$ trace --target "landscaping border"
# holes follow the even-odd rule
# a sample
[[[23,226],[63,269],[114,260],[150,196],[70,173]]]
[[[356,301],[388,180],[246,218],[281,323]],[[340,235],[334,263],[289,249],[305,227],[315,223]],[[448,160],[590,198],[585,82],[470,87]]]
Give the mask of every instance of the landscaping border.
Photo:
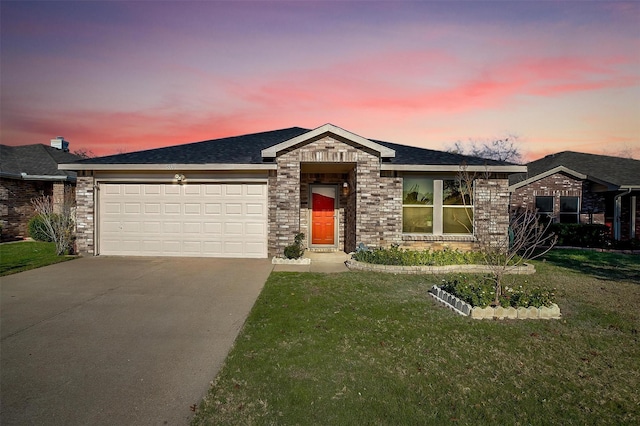
[[[460,315],[469,316],[474,319],[560,319],[561,315],[560,310],[557,304],[553,304],[549,307],[543,306],[539,308],[533,307],[508,308],[488,306],[484,308],[478,307],[474,307],[449,293],[435,285],[429,290],[429,294],[444,305]]]
[[[389,265],[383,265],[361,262],[351,259],[345,262],[349,269],[363,271],[381,272],[399,274],[431,274],[464,273],[491,273],[491,269],[485,265],[456,265],[434,266],[411,266]],[[506,274],[525,275],[535,274],[535,267],[531,264],[524,264],[510,269]]]
[[[277,257],[273,257],[272,260],[272,264],[277,265],[275,264],[294,265],[310,265],[311,263],[311,259],[309,258],[301,257],[303,258],[293,259],[281,258]]]

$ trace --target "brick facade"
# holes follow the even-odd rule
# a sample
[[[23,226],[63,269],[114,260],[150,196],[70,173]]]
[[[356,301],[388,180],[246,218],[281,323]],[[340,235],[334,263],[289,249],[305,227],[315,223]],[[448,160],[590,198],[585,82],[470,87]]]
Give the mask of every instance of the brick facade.
[[[509,218],[509,207],[510,197],[507,179],[478,179],[475,184],[474,203],[474,232],[477,239],[481,244],[487,244],[491,246],[504,246],[505,239],[508,238]]]
[[[93,255],[95,246],[95,217],[94,178],[91,176],[78,176],[76,190],[76,252],[87,255]]]
[[[563,173],[556,173],[516,189],[511,196],[511,209],[514,210],[521,208],[535,209],[535,196],[554,196],[554,217],[558,220],[560,212],[560,196],[569,196],[580,197],[580,212],[579,217],[580,223],[588,223],[605,224],[605,196],[603,192],[592,192],[593,183],[588,181],[581,180]]]
[[[381,177],[379,156],[369,150],[354,146],[345,141],[329,136],[325,136],[302,146],[293,148],[283,153],[276,160],[279,169],[269,180],[269,255],[281,255],[285,247],[292,243],[295,233],[304,232],[309,238],[309,184],[337,184],[339,196],[339,239],[336,247],[347,252],[353,251],[358,243],[362,242],[369,246],[386,246],[394,242],[401,243],[401,211],[402,182],[400,178],[388,177]],[[301,164],[353,164],[353,169],[345,173],[301,173]],[[349,195],[342,195],[341,185],[346,181],[349,185]]]
[[[53,196],[54,203],[59,205],[64,198],[65,188],[70,188],[73,186],[69,183],[52,181],[35,181],[25,180],[0,178],[0,220],[2,227],[1,239],[4,241],[28,237],[28,222],[36,214],[31,202],[32,199],[42,196]]]

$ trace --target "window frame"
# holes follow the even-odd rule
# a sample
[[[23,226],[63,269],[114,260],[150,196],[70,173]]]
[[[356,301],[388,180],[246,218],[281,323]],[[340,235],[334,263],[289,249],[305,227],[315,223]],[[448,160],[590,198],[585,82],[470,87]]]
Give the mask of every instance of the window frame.
[[[551,196],[547,195],[543,195],[539,196],[537,194],[534,198],[534,204],[536,215],[539,217],[546,217],[552,219],[555,217],[555,197],[551,195]],[[541,199],[543,198],[552,200],[551,201],[551,210],[549,211],[542,211],[538,209],[538,201],[539,197]]]
[[[560,196],[560,205],[558,217],[558,221],[561,223],[580,223],[580,209],[581,197],[577,196]],[[563,211],[563,199],[567,198],[576,199],[576,211]],[[564,221],[562,217],[568,217],[570,216],[575,217],[575,221]]]
[[[475,205],[473,201],[473,195],[475,192],[475,179],[471,191],[471,204],[444,204],[444,181],[451,180],[456,181],[457,177],[445,176],[413,175],[403,176],[402,218],[402,234],[409,236],[475,236],[475,219]],[[433,203],[428,205],[412,204],[404,204],[404,191],[405,179],[409,177],[431,179],[433,182]],[[432,208],[432,232],[404,232],[404,209],[408,207]],[[471,209],[471,232],[459,233],[444,233],[444,209],[461,209],[459,210]]]

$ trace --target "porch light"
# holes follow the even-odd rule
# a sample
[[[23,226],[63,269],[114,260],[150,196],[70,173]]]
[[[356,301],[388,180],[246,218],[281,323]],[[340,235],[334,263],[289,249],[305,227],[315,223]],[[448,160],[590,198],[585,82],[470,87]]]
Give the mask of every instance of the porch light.
[[[185,183],[184,182],[186,178],[184,174],[175,174],[174,178],[177,182],[179,184]]]
[[[344,182],[342,186],[342,194],[345,196],[349,194],[349,184],[346,182]]]

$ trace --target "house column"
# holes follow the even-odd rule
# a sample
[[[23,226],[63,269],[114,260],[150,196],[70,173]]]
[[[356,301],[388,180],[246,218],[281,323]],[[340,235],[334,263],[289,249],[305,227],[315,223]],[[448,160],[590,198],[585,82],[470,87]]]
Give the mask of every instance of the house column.
[[[76,249],[78,253],[89,255],[95,255],[95,191],[94,187],[95,181],[93,176],[78,176],[76,187]]]
[[[269,254],[275,256],[281,256],[284,252],[284,248],[293,243],[295,235],[299,232],[300,222],[300,162],[292,159],[287,160],[282,158],[277,160],[278,165],[276,175],[269,178],[269,220],[270,224],[269,237]]]
[[[474,232],[479,244],[497,247],[503,246],[508,237],[509,219],[509,202],[510,198],[508,188],[508,179],[478,179],[475,184],[474,205]]]

